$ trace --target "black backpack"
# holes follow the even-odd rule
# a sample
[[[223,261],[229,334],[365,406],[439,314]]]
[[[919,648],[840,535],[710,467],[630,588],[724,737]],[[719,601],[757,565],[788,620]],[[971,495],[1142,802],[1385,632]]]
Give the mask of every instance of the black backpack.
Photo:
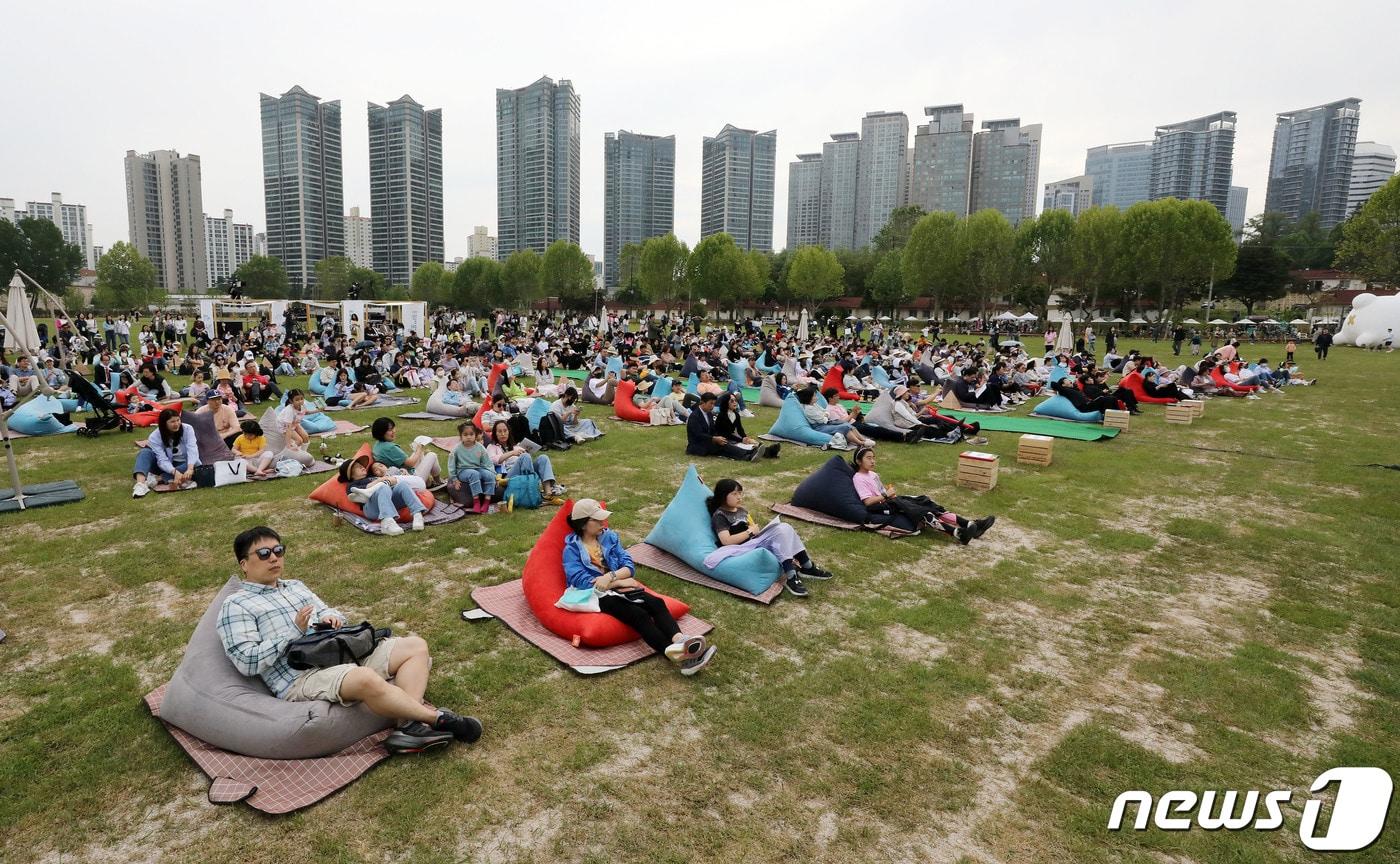
[[[531,437],[542,446],[547,446],[558,443],[567,443],[567,436],[560,418],[552,412],[548,412],[539,419],[536,433]]]

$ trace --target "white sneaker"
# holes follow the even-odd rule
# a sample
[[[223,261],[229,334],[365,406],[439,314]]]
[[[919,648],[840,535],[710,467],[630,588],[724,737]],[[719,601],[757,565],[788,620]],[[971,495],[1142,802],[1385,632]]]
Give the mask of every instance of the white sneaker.
[[[418,512],[413,515],[411,530],[415,531],[422,531],[424,527],[423,513]]]
[[[140,498],[145,496],[151,491],[146,482],[135,482],[132,491],[132,498]]]
[[[746,418],[751,418],[755,417],[754,413],[750,410],[746,409],[740,412],[740,416]]]
[[[394,536],[404,534],[403,528],[399,526],[393,517],[384,517],[380,522],[381,534],[388,536]]]

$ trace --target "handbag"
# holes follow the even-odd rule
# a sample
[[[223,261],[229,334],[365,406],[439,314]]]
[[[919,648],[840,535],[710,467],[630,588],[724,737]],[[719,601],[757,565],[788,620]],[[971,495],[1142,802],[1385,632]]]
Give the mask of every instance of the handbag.
[[[376,629],[366,621],[357,625],[332,628],[320,626],[315,631],[297,638],[288,644],[287,655],[288,663],[293,670],[319,669],[344,664],[359,664],[369,657],[382,640],[391,636],[393,632],[388,628]]]
[[[246,471],[247,464],[244,459],[218,461],[213,463],[214,479],[213,485],[217,487],[248,482]]]
[[[192,478],[198,488],[205,488],[214,487],[216,480],[215,467],[211,464],[208,465],[203,464],[195,466],[193,470]]]
[[[649,425],[654,426],[665,426],[670,424],[670,416],[671,412],[666,408],[656,407],[649,410]]]

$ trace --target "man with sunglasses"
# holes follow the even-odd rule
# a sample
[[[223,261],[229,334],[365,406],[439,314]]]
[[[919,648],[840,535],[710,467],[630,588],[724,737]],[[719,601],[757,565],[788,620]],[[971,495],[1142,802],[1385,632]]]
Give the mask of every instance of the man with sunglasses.
[[[286,550],[279,535],[269,527],[260,526],[241,532],[234,540],[234,553],[242,572],[242,587],[223,602],[217,627],[227,656],[242,675],[259,675],[276,697],[290,701],[363,702],[374,713],[400,722],[384,744],[394,753],[415,753],[456,740],[471,743],[480,738],[482,726],[478,719],[427,706],[423,701],[431,662],[426,642],[419,636],[391,637],[380,641],[373,652],[360,663],[300,671],[292,669],[286,656],[289,644],[321,624],[337,627],[344,625],[344,615],[326,604],[299,580],[282,579]]]

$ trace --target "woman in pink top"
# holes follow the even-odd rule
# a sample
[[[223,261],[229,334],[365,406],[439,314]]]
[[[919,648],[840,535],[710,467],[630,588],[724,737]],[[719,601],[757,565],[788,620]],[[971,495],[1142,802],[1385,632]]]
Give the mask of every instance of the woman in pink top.
[[[874,470],[876,459],[874,450],[868,447],[860,447],[855,454],[852,461],[856,470],[853,479],[854,488],[870,514],[879,516],[904,515],[916,524],[941,530],[965,545],[979,537],[994,524],[996,517],[990,516],[974,521],[970,521],[947,510],[927,496],[897,496],[894,484],[885,484]]]

